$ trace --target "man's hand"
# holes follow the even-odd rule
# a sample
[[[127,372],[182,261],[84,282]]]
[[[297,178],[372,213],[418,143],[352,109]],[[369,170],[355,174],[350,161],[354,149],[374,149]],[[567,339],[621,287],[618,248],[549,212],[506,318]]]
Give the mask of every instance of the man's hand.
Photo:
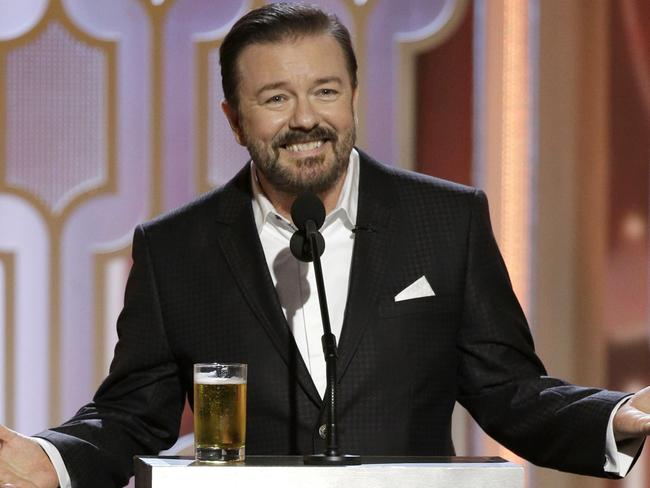
[[[613,421],[614,434],[617,441],[621,441],[629,438],[646,436],[650,435],[650,386],[639,391],[631,397],[631,399],[620,408],[616,414]]]
[[[48,457],[39,445],[32,440],[0,425],[0,488],[6,487],[17,488],[55,488],[59,485],[56,472]]]

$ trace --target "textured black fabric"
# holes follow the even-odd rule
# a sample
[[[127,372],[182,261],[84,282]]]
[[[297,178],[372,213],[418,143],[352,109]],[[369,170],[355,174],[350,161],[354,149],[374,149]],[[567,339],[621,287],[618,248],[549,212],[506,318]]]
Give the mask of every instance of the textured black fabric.
[[[450,419],[455,400],[463,404],[489,434],[534,463],[563,470],[603,476],[605,431],[609,413],[622,394],[572,386],[548,377],[534,350],[531,336],[493,237],[485,196],[478,190],[380,165],[362,153],[358,215],[348,300],[339,346],[339,406],[340,444],[346,451],[366,455],[453,455]],[[252,215],[249,165],[231,183],[170,214],[143,225],[135,231],[133,250],[134,263],[127,287],[124,309],[118,321],[119,340],[109,375],[90,404],[63,425],[40,434],[59,447],[75,487],[121,487],[131,474],[133,454],[153,454],[175,442],[184,399],[192,394],[192,364],[198,362],[244,362],[249,364],[247,453],[281,455],[323,452],[324,442],[317,434],[326,412],[291,335],[272,284]],[[422,276],[426,276],[437,296],[396,302],[394,296]]]

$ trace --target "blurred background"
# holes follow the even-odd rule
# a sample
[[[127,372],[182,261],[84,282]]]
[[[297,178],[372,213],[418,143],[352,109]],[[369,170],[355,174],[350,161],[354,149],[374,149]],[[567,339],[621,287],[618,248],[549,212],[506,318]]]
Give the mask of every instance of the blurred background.
[[[387,163],[477,186],[488,193],[495,232],[549,373],[577,383],[632,391],[650,383],[649,241],[650,121],[650,1],[636,0],[310,0],[337,14],[352,32],[360,65],[359,146]],[[114,328],[130,264],[129,247],[134,226],[228,180],[245,162],[248,154],[235,144],[218,104],[222,98],[217,48],[233,21],[264,1],[233,0],[0,0],[0,422],[28,434],[66,419],[89,400],[108,368],[116,338]],[[528,487],[650,488],[650,452],[648,448],[630,476],[622,482],[597,480],[526,466]],[[453,419],[458,454],[516,457],[485,436],[460,407]],[[192,428],[186,414],[183,433]]]

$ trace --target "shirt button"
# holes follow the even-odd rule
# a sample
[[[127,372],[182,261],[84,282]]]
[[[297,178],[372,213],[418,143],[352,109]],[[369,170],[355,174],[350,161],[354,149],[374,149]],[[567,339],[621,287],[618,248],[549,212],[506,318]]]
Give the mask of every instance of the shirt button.
[[[326,439],[327,433],[327,428],[326,424],[324,424],[320,426],[318,430],[319,435],[322,439]]]

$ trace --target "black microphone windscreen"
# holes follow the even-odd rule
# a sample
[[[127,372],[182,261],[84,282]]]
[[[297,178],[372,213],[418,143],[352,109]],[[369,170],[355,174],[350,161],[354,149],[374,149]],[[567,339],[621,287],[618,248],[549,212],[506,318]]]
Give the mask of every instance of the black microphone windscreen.
[[[311,220],[315,223],[317,230],[321,227],[325,219],[325,209],[321,200],[314,193],[306,192],[298,196],[294,202],[291,209],[291,216],[294,224],[299,230],[304,230],[306,225],[307,221]]]

